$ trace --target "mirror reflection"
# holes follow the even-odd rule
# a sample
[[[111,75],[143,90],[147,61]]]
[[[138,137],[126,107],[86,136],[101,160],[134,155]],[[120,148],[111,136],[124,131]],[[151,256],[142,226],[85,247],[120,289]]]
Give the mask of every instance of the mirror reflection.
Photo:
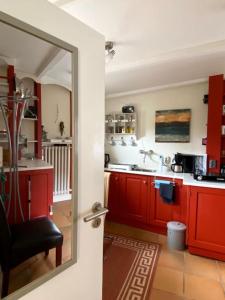
[[[71,243],[72,229],[72,186],[71,182],[72,170],[72,136],[71,57],[71,53],[36,37],[0,22],[0,168],[0,256],[2,283],[1,292],[2,298],[24,286],[43,275],[53,270],[58,266],[72,259]]]

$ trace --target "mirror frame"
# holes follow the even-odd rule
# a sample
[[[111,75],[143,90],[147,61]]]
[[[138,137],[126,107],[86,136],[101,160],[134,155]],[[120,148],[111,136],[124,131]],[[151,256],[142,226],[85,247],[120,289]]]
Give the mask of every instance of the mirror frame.
[[[78,214],[77,205],[75,205],[75,199],[78,204],[78,151],[77,147],[78,143],[78,48],[59,39],[49,34],[15,18],[11,16],[0,11],[0,22],[1,22],[41,39],[65,50],[71,53],[72,73],[72,151],[72,159],[73,163],[72,174],[72,209],[73,215],[72,232],[71,245],[72,255],[72,259],[59,266],[55,269],[51,271],[23,287],[14,292],[3,299],[10,300],[14,300],[19,298],[30,292],[63,271],[77,262],[77,218]]]

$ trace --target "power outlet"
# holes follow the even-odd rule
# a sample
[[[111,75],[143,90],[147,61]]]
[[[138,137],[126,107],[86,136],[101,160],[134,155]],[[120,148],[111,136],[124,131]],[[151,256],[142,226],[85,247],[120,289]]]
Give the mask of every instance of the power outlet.
[[[216,160],[209,160],[209,168],[216,168],[217,162]]]

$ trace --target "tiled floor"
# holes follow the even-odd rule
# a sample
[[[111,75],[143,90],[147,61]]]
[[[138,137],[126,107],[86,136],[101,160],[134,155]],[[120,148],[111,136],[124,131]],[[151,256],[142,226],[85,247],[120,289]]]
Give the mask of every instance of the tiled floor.
[[[10,272],[10,281],[9,292],[11,293],[16,290],[22,287],[55,268],[55,249],[49,250],[49,254],[46,258],[44,253],[40,253],[40,254],[33,257],[21,264],[15,268]],[[71,201],[65,201],[53,204],[53,219],[54,223],[58,226],[63,234],[64,238],[62,254],[62,263],[63,263],[71,259],[71,230],[72,220],[71,205]]]
[[[149,300],[225,300],[225,263],[189,254],[188,251],[172,251],[167,248],[167,243],[166,236],[160,235],[153,233],[119,224],[106,222],[105,227],[106,231],[116,234],[119,234],[147,241],[160,243],[162,247],[153,283],[151,294]]]

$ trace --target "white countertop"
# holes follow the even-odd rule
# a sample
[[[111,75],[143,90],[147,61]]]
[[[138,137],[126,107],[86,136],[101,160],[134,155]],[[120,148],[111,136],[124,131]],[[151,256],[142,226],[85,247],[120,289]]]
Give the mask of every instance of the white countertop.
[[[36,159],[32,160],[20,160],[18,161],[19,171],[26,171],[35,170],[48,169],[52,169],[53,167],[53,166],[46,162],[40,159]],[[5,167],[4,170],[5,172],[9,172],[9,168]]]
[[[182,179],[183,181],[183,185],[196,186],[203,187],[214,188],[225,189],[225,183],[218,182],[204,181],[198,181],[194,179],[192,174],[186,173],[175,173],[171,171],[166,172],[155,171],[157,172],[134,171],[136,170],[133,170],[129,171],[114,169],[109,169],[105,168],[105,171],[112,172],[125,173],[141,175],[157,177],[164,177],[178,179]]]
[[[192,174],[183,174],[183,184],[186,185],[192,186],[205,187],[210,188],[225,189],[225,183],[223,182],[204,181],[199,181],[194,179]]]
[[[126,173],[133,174],[141,175],[154,176],[166,177],[179,179],[183,179],[184,175],[183,173],[175,173],[171,171],[159,172],[161,171],[151,172],[142,171],[132,170],[131,171],[116,169],[111,169],[105,168],[105,171],[112,172]]]

